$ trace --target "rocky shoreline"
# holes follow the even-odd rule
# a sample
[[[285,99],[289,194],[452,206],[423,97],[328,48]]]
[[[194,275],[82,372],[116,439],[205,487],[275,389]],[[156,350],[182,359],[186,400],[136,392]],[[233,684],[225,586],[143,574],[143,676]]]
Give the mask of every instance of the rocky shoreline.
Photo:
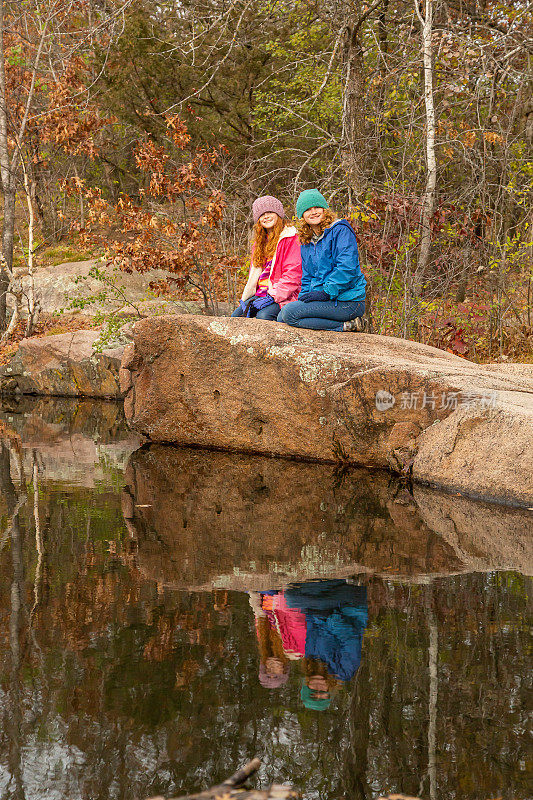
[[[414,482],[488,501],[530,508],[533,504],[533,364],[479,365],[437,349],[409,341],[373,335],[335,334],[293,329],[281,325],[245,320],[185,315],[156,316],[140,321],[118,339],[99,347],[99,331],[91,330],[23,340],[7,364],[0,366],[0,393],[16,397],[26,395],[103,398],[123,401],[129,427],[149,441],[253,453],[310,461],[383,468],[412,477]]]
[[[54,335],[24,339],[19,344],[17,350],[7,363],[0,366],[0,394],[5,395],[33,395],[57,397],[82,397],[106,399],[122,399],[119,384],[119,370],[126,340],[122,338],[105,344],[99,350],[100,331],[92,329]]]
[[[533,574],[531,539],[532,516],[529,510],[489,504],[406,483],[384,471],[352,467],[338,471],[338,465],[300,462],[266,456],[154,444],[141,446],[141,438],[126,427],[121,403],[80,398],[25,397],[4,398],[0,419],[5,435],[17,440],[18,463],[25,476],[38,464],[41,480],[68,492],[108,486],[111,474],[120,488],[112,503],[122,505],[126,545],[120,557],[140,575],[161,587],[199,591],[226,589],[241,591],[279,588],[291,581],[360,576],[396,579],[406,584],[424,584],[435,578],[476,572],[515,571],[525,575]]]

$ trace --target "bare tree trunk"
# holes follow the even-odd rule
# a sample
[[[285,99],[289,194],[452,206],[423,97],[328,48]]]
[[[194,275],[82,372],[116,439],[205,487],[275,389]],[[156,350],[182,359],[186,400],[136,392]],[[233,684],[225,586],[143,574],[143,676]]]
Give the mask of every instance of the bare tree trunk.
[[[6,502],[8,517],[8,533],[11,539],[13,574],[11,585],[11,611],[9,627],[9,638],[11,654],[11,672],[5,706],[7,713],[5,728],[9,749],[8,753],[7,766],[12,784],[11,796],[17,800],[25,800],[23,774],[21,736],[22,724],[21,677],[21,639],[23,608],[24,574],[22,547],[22,534],[18,520],[23,497],[17,498],[17,492],[11,476],[11,459],[9,445],[5,442],[0,442],[0,490]]]
[[[33,512],[35,528],[35,538],[37,558],[34,581],[34,603],[31,612],[32,617],[41,602],[41,591],[43,568],[44,548],[39,509],[39,469],[37,459],[37,452],[33,451],[33,471],[32,475],[33,491]]]
[[[15,219],[15,189],[9,154],[8,137],[8,128],[4,50],[4,0],[0,0],[0,174],[3,196],[3,207],[2,248],[4,257],[0,271],[0,330],[4,330],[7,322],[7,313],[6,296],[9,284],[9,273],[12,269]]]
[[[80,228],[83,230],[85,227],[85,215],[84,196],[82,191],[78,189],[78,193],[80,210]],[[79,187],[80,183],[79,174],[75,165],[74,168],[74,174],[76,179]]]
[[[431,244],[431,220],[434,212],[435,204],[437,171],[435,147],[435,136],[436,130],[433,88],[433,63],[432,40],[433,0],[425,0],[425,17],[422,16],[419,10],[419,0],[414,0],[415,9],[422,28],[423,61],[424,73],[424,94],[426,117],[426,184],[421,217],[421,229],[420,248],[414,289],[418,296],[425,271],[429,263]]]
[[[13,295],[14,303],[14,307],[10,322],[4,330],[0,338],[0,345],[4,344],[10,337],[13,333],[17,325],[20,318],[20,314],[22,303],[23,287],[20,279],[14,277],[12,270],[7,267],[3,254],[0,254],[0,263],[2,271],[7,277],[7,285],[4,299],[9,294]],[[7,312],[5,321],[7,322]]]
[[[437,709],[438,687],[438,628],[434,610],[433,586],[429,587],[426,606],[429,631],[428,665],[429,673],[429,711],[428,734],[428,760],[429,794],[430,800],[437,800]]]
[[[370,684],[370,670],[368,660],[363,656],[356,678],[350,705],[349,715],[350,747],[346,750],[345,769],[345,795],[353,800],[367,800],[372,794],[368,781],[368,752],[370,737],[371,689]]]
[[[28,209],[29,220],[28,231],[28,277],[29,281],[28,294],[28,314],[25,335],[30,336],[38,319],[39,313],[39,307],[36,301],[35,294],[34,271],[34,237],[35,219],[33,203],[33,192],[30,183],[27,171],[22,161],[24,173],[24,185]]]
[[[343,107],[343,119],[344,167],[348,184],[351,190],[358,196],[362,195],[365,187],[365,117],[364,113],[365,105],[365,68],[363,52],[359,34],[360,29],[358,23],[347,27],[344,54],[345,76]]]
[[[4,12],[5,8],[4,0],[0,0],[0,173],[4,202],[4,212],[2,236],[3,253],[4,259],[0,273],[0,331],[5,329],[7,321],[6,295],[12,273],[15,220],[15,206],[16,196],[15,173],[28,121],[37,83],[37,71],[44,45],[48,26],[52,13],[51,9],[43,24],[32,68],[30,84],[25,102],[23,115],[17,132],[12,132],[16,141],[11,158],[9,153],[8,132],[8,118],[5,65],[4,39],[3,35],[5,20]]]

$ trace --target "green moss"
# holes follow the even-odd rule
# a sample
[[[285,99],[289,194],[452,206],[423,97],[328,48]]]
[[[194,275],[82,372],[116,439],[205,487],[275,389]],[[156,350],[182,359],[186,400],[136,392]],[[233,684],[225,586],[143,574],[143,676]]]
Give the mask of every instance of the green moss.
[[[58,244],[42,251],[39,255],[39,262],[44,265],[51,266],[55,266],[64,263],[89,260],[93,258],[93,254],[86,250],[76,248],[75,246],[67,244]]]

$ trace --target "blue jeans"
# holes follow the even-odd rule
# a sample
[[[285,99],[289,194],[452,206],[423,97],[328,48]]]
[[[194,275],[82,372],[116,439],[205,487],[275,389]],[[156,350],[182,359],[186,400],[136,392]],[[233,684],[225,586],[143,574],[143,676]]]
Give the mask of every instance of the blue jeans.
[[[275,321],[280,311],[280,307],[277,303],[273,303],[269,305],[258,311],[254,318],[262,320]],[[235,317],[242,317],[243,313],[241,308],[239,305],[230,316]]]
[[[293,326],[318,330],[342,331],[344,322],[363,315],[365,310],[365,300],[341,301],[331,301],[315,301],[307,303],[300,301],[291,302],[285,305],[278,316],[277,321]]]

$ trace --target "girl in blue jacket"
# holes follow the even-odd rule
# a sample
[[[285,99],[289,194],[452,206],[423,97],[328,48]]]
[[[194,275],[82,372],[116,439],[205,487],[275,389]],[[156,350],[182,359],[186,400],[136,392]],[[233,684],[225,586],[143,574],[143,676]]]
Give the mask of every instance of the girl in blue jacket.
[[[300,193],[296,206],[296,216],[301,219],[300,234],[302,265],[302,284],[298,299],[283,306],[276,320],[297,327],[334,331],[363,331],[365,326],[363,317],[365,309],[366,280],[360,268],[355,232],[347,221],[339,219],[329,208],[326,200],[318,190],[312,189]]]

